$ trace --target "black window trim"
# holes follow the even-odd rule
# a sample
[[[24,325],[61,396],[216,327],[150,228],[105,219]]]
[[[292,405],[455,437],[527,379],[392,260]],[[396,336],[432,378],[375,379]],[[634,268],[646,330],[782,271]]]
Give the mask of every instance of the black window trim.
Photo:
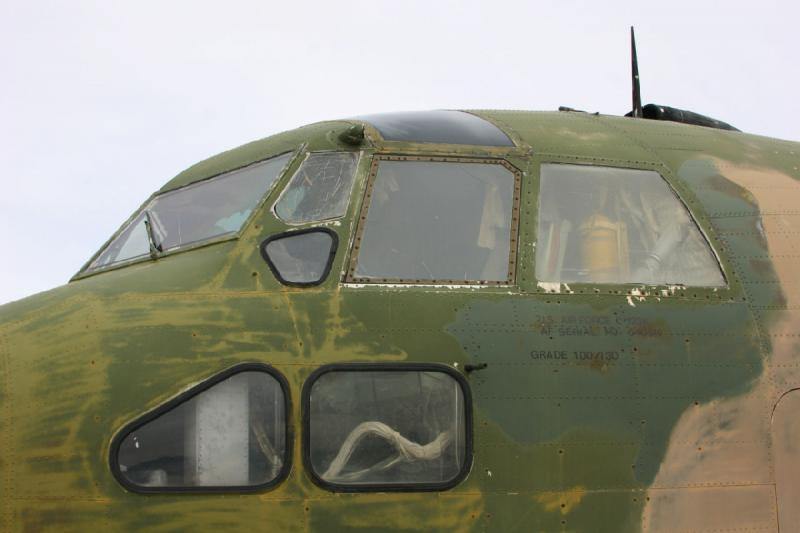
[[[439,363],[337,363],[325,365],[314,370],[304,383],[301,399],[302,413],[302,457],[306,472],[313,482],[321,488],[334,492],[357,493],[390,492],[422,492],[445,491],[456,487],[469,475],[473,462],[473,427],[472,396],[468,382],[462,374],[448,365]],[[394,484],[378,483],[351,485],[325,481],[315,472],[311,462],[310,451],[310,395],[314,384],[322,375],[336,371],[359,372],[391,371],[418,372],[439,372],[447,374],[459,384],[463,394],[465,438],[464,460],[459,472],[450,481],[433,483],[398,483]]]
[[[291,230],[271,235],[262,242],[259,247],[261,255],[272,273],[281,284],[292,287],[308,287],[320,285],[326,281],[330,273],[337,250],[339,241],[337,233],[329,228],[325,227],[312,227],[299,230]],[[267,246],[274,241],[289,237],[310,233],[325,233],[331,236],[332,240],[330,251],[324,270],[319,280],[310,282],[295,282],[284,279],[275,265],[267,253]]]
[[[270,365],[263,363],[249,362],[234,365],[214,375],[127,423],[115,433],[110,444],[109,457],[109,465],[114,478],[128,491],[141,494],[169,493],[251,493],[264,491],[275,487],[286,479],[291,469],[293,442],[292,426],[290,419],[292,415],[291,398],[288,382],[280,372]],[[285,445],[282,468],[276,477],[262,484],[238,486],[227,485],[223,486],[206,486],[152,487],[137,485],[126,478],[119,468],[118,454],[122,442],[129,434],[221,382],[237,374],[248,371],[253,372],[262,372],[268,374],[278,382],[284,395]]]
[[[518,253],[520,237],[522,171],[503,158],[420,155],[375,154],[371,163],[366,186],[358,215],[355,236],[351,245],[349,258],[346,264],[344,283],[349,284],[379,285],[384,284],[416,286],[498,286],[509,287],[517,284],[517,275]],[[513,200],[512,204],[507,278],[503,280],[465,280],[390,278],[356,277],[356,271],[361,243],[366,224],[374,186],[381,161],[413,161],[453,163],[471,163],[500,165],[510,172],[514,178]]]

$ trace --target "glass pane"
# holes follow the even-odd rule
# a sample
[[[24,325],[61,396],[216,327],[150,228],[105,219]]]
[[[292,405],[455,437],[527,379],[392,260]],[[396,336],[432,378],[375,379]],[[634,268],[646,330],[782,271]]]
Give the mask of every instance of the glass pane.
[[[326,274],[331,257],[331,253],[334,242],[332,235],[325,231],[313,231],[300,234],[290,234],[267,243],[265,251],[268,260],[284,282],[302,284],[312,284],[320,282]]]
[[[386,113],[356,117],[370,124],[377,129],[385,140],[424,143],[440,143],[491,146],[515,146],[509,137],[494,124],[470,113],[450,110]]]
[[[266,372],[246,371],[234,375],[195,396],[128,434],[121,443],[117,457],[120,472],[129,482],[142,487],[199,487],[252,486],[265,484],[277,477],[282,469],[286,443],[284,393],[278,381]]]
[[[275,207],[276,214],[286,222],[298,224],[339,218],[345,215],[356,170],[357,153],[318,153],[309,155],[292,178]]]
[[[370,204],[359,250],[355,278],[360,281],[372,279],[392,281],[508,281],[512,214],[515,175],[500,164],[382,160],[372,190]]]
[[[140,213],[126,228],[113,243],[109,246],[108,251],[96,259],[94,264],[98,264],[104,257],[114,253],[119,257],[127,259],[132,259],[149,255],[149,243],[145,221],[144,213]],[[110,252],[113,246],[115,252]]]
[[[445,483],[457,477],[466,460],[463,392],[457,381],[446,373],[434,371],[332,371],[322,375],[314,382],[310,394],[310,460],[315,473],[323,480],[333,483],[355,485],[364,484]]]
[[[563,164],[546,164],[542,166],[536,255],[536,275],[539,280],[547,282],[628,283],[723,287],[725,282],[716,258],[683,204],[659,174],[653,171]]]
[[[287,163],[291,154],[287,154],[215,178],[162,194],[154,198],[127,228],[121,232],[91,264],[89,270],[107,266],[149,254],[149,243],[143,222],[145,210],[150,213],[154,238],[163,251],[237,232],[248,218],[261,199],[274,183]]]

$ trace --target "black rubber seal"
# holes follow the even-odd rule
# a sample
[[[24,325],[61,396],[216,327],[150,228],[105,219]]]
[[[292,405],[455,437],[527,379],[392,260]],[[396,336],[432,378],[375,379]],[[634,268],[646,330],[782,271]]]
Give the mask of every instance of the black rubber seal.
[[[267,264],[270,270],[280,283],[287,286],[298,287],[304,287],[317,286],[323,283],[329,275],[338,246],[338,235],[333,230],[323,227],[315,227],[299,230],[293,230],[280,233],[271,236],[264,240],[260,245],[261,256]],[[278,269],[272,261],[267,252],[267,247],[271,242],[285,238],[309,233],[325,233],[331,236],[332,240],[328,258],[323,272],[319,279],[311,282],[295,282],[284,279]]]
[[[262,363],[241,363],[212,376],[208,379],[162,404],[151,411],[131,421],[115,434],[111,442],[109,456],[109,463],[111,471],[116,480],[128,491],[141,494],[164,493],[250,493],[263,491],[277,486],[287,477],[291,469],[293,442],[292,426],[290,420],[292,409],[288,383],[284,376],[273,367]],[[118,454],[122,442],[129,434],[224,380],[244,371],[256,371],[268,374],[277,380],[284,394],[285,444],[282,468],[276,477],[262,484],[239,486],[149,487],[136,484],[127,479],[119,467]]]
[[[306,471],[313,482],[321,488],[335,492],[427,492],[448,490],[456,486],[466,478],[471,469],[473,458],[473,440],[472,399],[469,386],[463,375],[447,365],[436,363],[342,363],[322,366],[314,371],[305,382],[302,393],[303,441],[302,457]],[[412,372],[416,371],[441,372],[450,375],[460,386],[463,393],[465,429],[465,456],[461,468],[455,477],[444,482],[428,483],[359,484],[355,485],[336,483],[323,480],[314,470],[310,458],[310,395],[316,380],[326,373],[338,371],[354,372],[397,371]]]

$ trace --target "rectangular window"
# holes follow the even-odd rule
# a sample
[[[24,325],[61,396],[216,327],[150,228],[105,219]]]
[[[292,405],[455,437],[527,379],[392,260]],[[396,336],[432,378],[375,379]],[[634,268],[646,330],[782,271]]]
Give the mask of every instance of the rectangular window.
[[[685,206],[663,178],[656,171],[568,164],[542,164],[536,252],[536,276],[539,281],[565,283],[676,285],[707,287],[725,287],[725,281],[716,257]]]
[[[348,364],[323,367],[310,377],[304,389],[305,441],[305,459],[313,480],[326,489],[348,491],[425,490],[443,490],[454,486],[465,477],[471,463],[471,419],[469,391],[465,379],[447,366],[431,364]]]
[[[519,205],[520,173],[504,161],[488,159],[464,159],[399,156],[382,156],[375,159],[347,274],[346,281],[360,283],[494,284],[511,284],[514,278]]]

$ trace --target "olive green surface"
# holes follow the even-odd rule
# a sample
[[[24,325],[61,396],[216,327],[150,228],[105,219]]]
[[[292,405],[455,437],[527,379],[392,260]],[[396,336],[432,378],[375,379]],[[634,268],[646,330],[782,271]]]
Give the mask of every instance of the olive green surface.
[[[76,278],[68,285],[0,307],[0,531],[437,531],[626,532],[658,530],[655,491],[774,487],[770,464],[755,472],[740,469],[670,470],[670,460],[704,452],[678,438],[680,424],[706,407],[719,410],[711,452],[736,457],[771,447],[768,427],[783,366],[772,364],[778,324],[797,324],[786,286],[761,222],[765,209],[756,194],[727,175],[726,168],[745,168],[799,179],[800,144],[680,124],[565,112],[475,111],[507,132],[518,146],[505,148],[384,142],[370,125],[359,148],[338,139],[354,122],[325,122],[258,141],[198,163],[165,184],[163,192],[286,152],[302,151],[237,238]],[[467,375],[473,397],[474,461],[468,477],[456,487],[440,493],[336,494],[313,484],[302,463],[301,388],[312,371],[329,362],[441,362],[462,371],[467,363],[488,363],[488,368]],[[349,285],[341,283],[372,157],[373,153],[504,158],[523,172],[516,284],[505,287],[458,287]],[[539,166],[547,161],[655,169],[668,181],[691,211],[719,257],[728,285],[722,289],[575,285],[553,288],[535,280],[534,253]],[[277,488],[253,494],[134,494],[123,489],[108,467],[110,442],[121,426],[199,382],[241,361],[271,364],[289,380],[294,447],[291,473]],[[354,150],[362,154],[348,214],[339,221],[320,224],[338,233],[340,243],[329,278],[319,287],[291,288],[278,284],[258,252],[261,241],[291,227],[274,217],[271,208],[305,151]],[[753,441],[724,436],[725,403],[740,398],[763,415]],[[766,511],[767,518],[744,526],[760,531],[777,531],[775,512]],[[788,204],[773,216],[800,214],[800,203]],[[799,348],[793,343],[783,349],[793,363]],[[756,387],[770,369],[768,393]],[[790,183],[786,198],[800,198]]]

